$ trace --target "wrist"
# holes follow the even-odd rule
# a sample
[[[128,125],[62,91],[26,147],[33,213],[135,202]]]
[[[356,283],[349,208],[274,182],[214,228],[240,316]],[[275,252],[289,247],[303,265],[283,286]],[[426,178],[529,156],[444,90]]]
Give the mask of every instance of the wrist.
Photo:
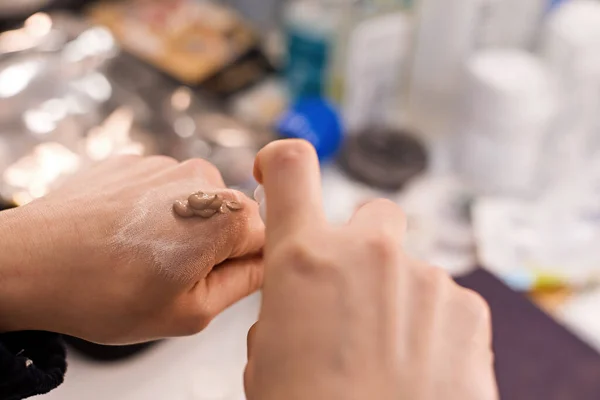
[[[36,324],[37,318],[33,315],[39,306],[39,294],[35,286],[35,282],[43,282],[38,275],[42,271],[40,258],[43,246],[40,242],[36,227],[35,214],[29,206],[0,212],[0,332],[43,329]]]

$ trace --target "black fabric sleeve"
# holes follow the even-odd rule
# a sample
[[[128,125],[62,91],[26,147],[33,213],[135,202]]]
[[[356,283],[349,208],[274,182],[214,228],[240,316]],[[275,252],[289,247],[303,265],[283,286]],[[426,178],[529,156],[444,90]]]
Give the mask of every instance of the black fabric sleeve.
[[[54,333],[29,331],[0,334],[0,400],[19,400],[33,396],[47,393],[57,387],[63,382],[66,369],[66,351],[60,335]]]

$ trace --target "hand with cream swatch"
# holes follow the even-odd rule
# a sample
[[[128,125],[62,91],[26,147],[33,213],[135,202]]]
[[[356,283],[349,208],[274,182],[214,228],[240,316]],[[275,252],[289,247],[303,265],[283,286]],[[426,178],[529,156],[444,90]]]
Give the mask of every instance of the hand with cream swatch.
[[[301,141],[280,141],[269,145],[258,154],[255,170],[256,179],[264,185],[267,203],[266,216],[265,272],[260,319],[250,332],[248,340],[249,359],[245,375],[246,392],[248,400],[366,400],[497,400],[491,345],[490,315],[486,304],[479,296],[456,285],[447,274],[438,269],[411,259],[401,250],[407,222],[398,206],[386,200],[377,200],[362,206],[347,225],[335,227],[326,222],[321,202],[321,188],[317,156],[309,144]]]
[[[121,156],[109,160],[75,176],[49,195],[20,208],[0,213],[0,327],[0,331],[45,330],[68,334],[101,343],[122,344],[196,333],[203,329],[216,315],[238,300],[257,290],[262,283],[262,255],[264,228],[256,203],[241,193],[226,189],[219,172],[208,162],[197,159],[179,163],[169,157],[151,157]],[[207,207],[223,205],[204,217],[182,218],[173,209],[173,203],[187,201],[191,196],[214,199]]]

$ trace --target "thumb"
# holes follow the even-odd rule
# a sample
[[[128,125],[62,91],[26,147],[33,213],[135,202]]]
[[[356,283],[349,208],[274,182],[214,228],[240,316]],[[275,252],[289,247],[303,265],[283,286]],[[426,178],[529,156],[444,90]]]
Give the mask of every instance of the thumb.
[[[196,298],[203,302],[203,305],[210,315],[217,315],[238,301],[246,297],[260,289],[263,281],[264,265],[262,256],[257,256],[250,258],[229,260],[215,267],[208,275],[204,281],[204,285],[198,285],[193,289],[198,292]]]

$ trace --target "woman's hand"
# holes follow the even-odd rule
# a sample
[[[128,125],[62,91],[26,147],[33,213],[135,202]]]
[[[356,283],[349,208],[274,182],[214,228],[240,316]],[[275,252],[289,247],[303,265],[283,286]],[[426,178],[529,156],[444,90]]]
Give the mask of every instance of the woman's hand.
[[[102,343],[129,343],[170,336],[186,335],[199,332],[221,311],[259,288],[262,283],[262,255],[264,229],[256,203],[240,193],[226,189],[219,173],[209,162],[196,159],[179,164],[171,158],[159,156],[151,157],[122,156],[107,161],[73,178],[48,196],[23,207],[0,214],[0,331],[29,329],[55,331]],[[242,210],[214,216],[210,218],[179,218],[172,209],[175,200],[184,200],[195,191],[220,193],[224,199],[241,203]]]
[[[486,303],[477,295],[456,285],[447,274],[436,268],[411,260],[402,251],[402,241],[406,227],[405,217],[395,204],[380,199],[360,207],[347,226],[334,227],[327,224],[323,214],[318,160],[311,147],[302,141],[283,141],[270,144],[258,156],[255,171],[256,178],[264,185],[268,202],[263,301],[259,321],[249,334],[249,359],[245,376],[248,400],[363,400],[367,399],[388,400],[489,400],[497,398],[491,347],[490,315]]]

